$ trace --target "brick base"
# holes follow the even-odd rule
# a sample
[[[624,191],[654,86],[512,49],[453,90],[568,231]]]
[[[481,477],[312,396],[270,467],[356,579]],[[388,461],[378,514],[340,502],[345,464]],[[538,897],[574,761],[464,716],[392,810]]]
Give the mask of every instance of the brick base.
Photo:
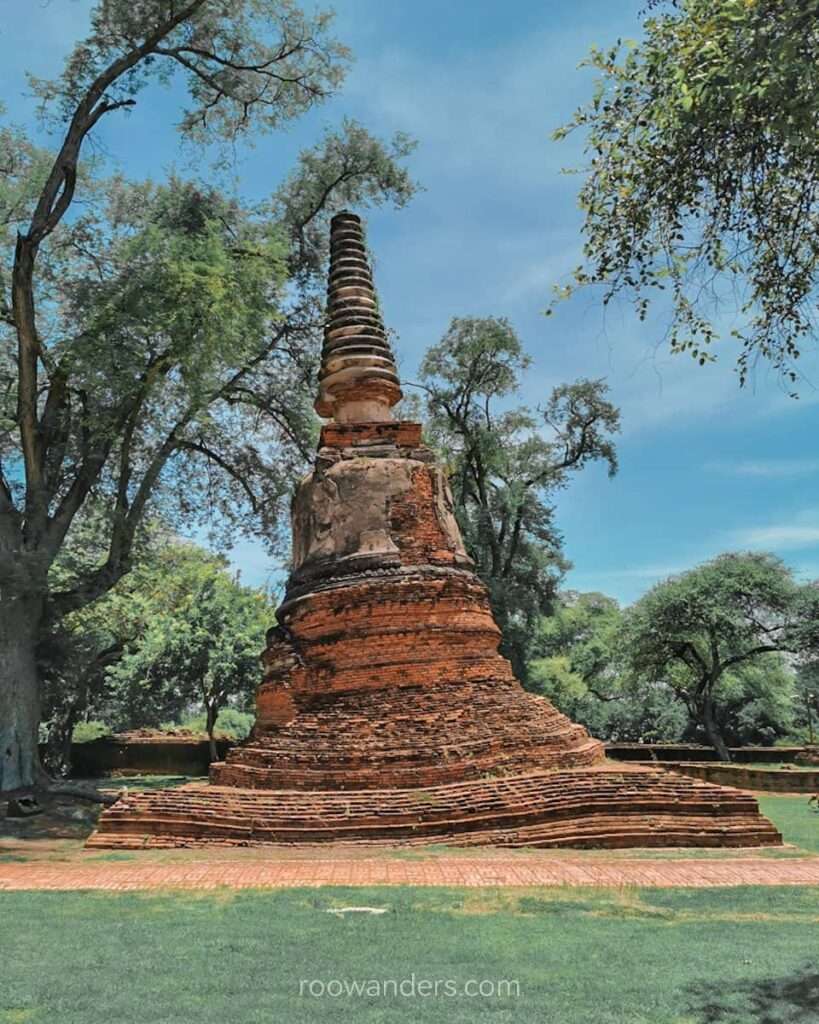
[[[322,843],[411,846],[437,844],[456,846],[494,845],[510,847],[749,847],[781,844],[781,837],[772,824],[760,815],[751,794],[690,779],[658,769],[604,765],[594,768],[541,772],[416,789],[378,789],[341,793],[325,791],[259,790],[192,784],[176,789],[141,793],[124,797],[102,815],[98,829],[87,842],[90,847],[140,848],[213,845],[235,846]]]

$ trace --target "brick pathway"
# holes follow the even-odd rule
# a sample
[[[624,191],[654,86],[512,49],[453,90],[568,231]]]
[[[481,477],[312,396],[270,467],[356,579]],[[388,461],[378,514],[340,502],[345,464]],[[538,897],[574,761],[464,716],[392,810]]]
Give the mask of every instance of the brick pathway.
[[[105,862],[65,864],[42,862],[0,864],[0,891],[23,890],[142,890],[158,888],[211,889],[220,887],[247,888],[390,885],[455,886],[620,886],[703,887],[747,885],[819,885],[819,858],[767,859],[745,856],[716,860],[596,860],[544,857],[500,857],[482,861],[461,857],[439,857],[417,860],[379,858],[349,860],[311,859],[276,861],[199,860],[174,863]]]

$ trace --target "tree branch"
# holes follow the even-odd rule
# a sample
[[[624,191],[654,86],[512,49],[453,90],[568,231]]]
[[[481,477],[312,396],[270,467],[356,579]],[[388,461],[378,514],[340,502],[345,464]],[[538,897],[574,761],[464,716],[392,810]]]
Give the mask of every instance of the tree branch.
[[[586,686],[588,691],[600,701],[607,702],[624,699],[624,694],[605,694],[588,684],[587,681]]]
[[[241,485],[247,496],[254,514],[258,514],[260,507],[256,496],[245,478],[224,459],[201,442],[193,442],[185,441],[180,443],[179,448],[199,453],[222,468],[228,475]]]
[[[43,466],[50,439],[42,433],[37,413],[38,386],[37,366],[41,348],[36,325],[33,284],[35,260],[40,245],[62,220],[73,199],[80,151],[87,134],[105,113],[129,104],[130,100],[106,101],[104,95],[107,89],[154,50],[161,40],[200,8],[206,0],[193,0],[163,22],[138,46],[111,63],[92,83],[78,102],[64,139],[39,196],[26,233],[18,235],[12,274],[12,307],[18,342],[18,417],[26,483],[26,502],[25,513],[27,538],[36,545],[47,530],[49,501],[45,486]]]
[[[794,648],[783,643],[779,644],[771,644],[759,645],[744,652],[726,659],[722,664],[723,670],[764,653],[777,653],[794,652]]]

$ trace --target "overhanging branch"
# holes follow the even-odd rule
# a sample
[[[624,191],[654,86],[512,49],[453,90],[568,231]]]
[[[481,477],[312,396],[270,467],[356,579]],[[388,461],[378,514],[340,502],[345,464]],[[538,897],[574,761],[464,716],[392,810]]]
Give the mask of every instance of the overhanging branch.
[[[261,509],[257,498],[247,481],[238,470],[218,454],[201,442],[182,441],[179,445],[180,449],[198,453],[217,465],[241,486],[247,496],[254,514],[258,514]]]

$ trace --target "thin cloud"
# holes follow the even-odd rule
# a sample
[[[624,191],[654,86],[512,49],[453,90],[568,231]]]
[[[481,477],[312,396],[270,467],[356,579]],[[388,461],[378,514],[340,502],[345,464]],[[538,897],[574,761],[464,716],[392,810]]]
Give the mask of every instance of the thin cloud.
[[[379,247],[378,281],[391,323],[399,329],[409,374],[426,347],[439,338],[453,315],[509,315],[541,370],[558,381],[580,376],[607,378],[623,418],[623,437],[715,417],[736,422],[799,407],[797,403],[782,405],[782,394],[762,372],[757,394],[739,389],[733,366],[739,348],[729,340],[730,321],[726,321],[719,366],[699,367],[689,358],[669,356],[666,340],[668,308],[659,299],[648,322],[640,323],[627,303],[612,304],[604,316],[600,291],[590,290],[559,306],[551,321],[542,316],[555,284],[565,284],[580,258],[582,216],[575,198],[582,179],[560,175],[560,168],[584,163],[582,133],[557,146],[550,139],[550,129],[566,121],[591,90],[589,77],[574,68],[591,43],[586,24],[568,24],[563,31],[509,36],[481,53],[443,51],[437,58],[397,39],[360,55],[343,94],[363,123],[387,133],[397,125],[415,135],[421,143],[412,160],[413,171],[426,186],[399,232],[387,233]],[[595,31],[613,39],[622,28],[613,17],[610,25],[595,20]],[[527,381],[525,399],[535,403],[543,396]],[[425,324],[418,323],[421,294]]]
[[[605,570],[598,572],[571,572],[571,578],[576,579],[616,580],[623,579],[654,580],[668,578],[685,570],[676,566],[662,566],[648,565],[628,568]]]
[[[814,475],[819,474],[819,459],[773,459],[769,460],[741,460],[736,462],[720,461],[708,462],[705,467],[707,471],[746,477],[774,479],[780,479]]]
[[[753,548],[780,550],[797,550],[819,546],[819,525],[777,524],[771,526],[739,530],[734,535],[734,543],[738,546]]]

